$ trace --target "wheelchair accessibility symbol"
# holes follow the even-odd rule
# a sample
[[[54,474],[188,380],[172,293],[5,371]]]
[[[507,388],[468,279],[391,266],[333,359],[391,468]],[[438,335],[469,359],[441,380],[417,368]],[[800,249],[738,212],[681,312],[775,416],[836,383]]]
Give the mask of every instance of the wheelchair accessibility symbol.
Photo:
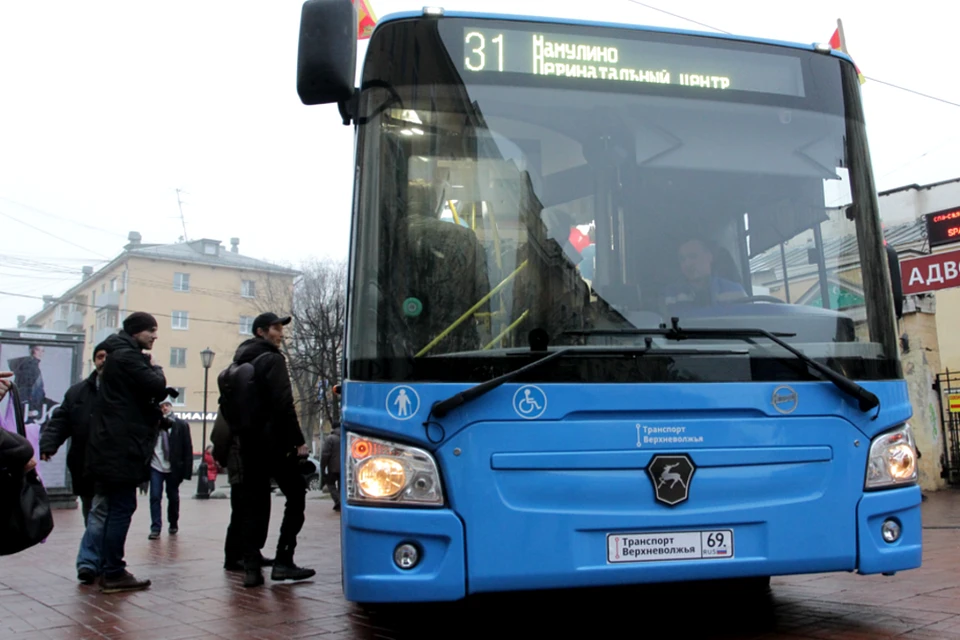
[[[532,385],[528,385],[518,389],[513,398],[513,405],[515,410],[520,417],[527,419],[534,419],[539,417],[545,412],[547,404],[546,394],[539,387]]]

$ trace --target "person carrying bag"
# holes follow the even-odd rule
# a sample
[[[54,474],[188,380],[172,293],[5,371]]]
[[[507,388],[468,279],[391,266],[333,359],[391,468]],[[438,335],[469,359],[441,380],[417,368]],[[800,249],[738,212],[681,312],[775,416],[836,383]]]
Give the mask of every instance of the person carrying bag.
[[[17,386],[4,379],[0,391],[0,399],[8,389],[15,419],[16,434],[11,429],[12,425],[0,425],[0,556],[18,553],[44,541],[52,531],[54,526],[48,495],[37,473],[33,447],[27,439],[22,404]]]

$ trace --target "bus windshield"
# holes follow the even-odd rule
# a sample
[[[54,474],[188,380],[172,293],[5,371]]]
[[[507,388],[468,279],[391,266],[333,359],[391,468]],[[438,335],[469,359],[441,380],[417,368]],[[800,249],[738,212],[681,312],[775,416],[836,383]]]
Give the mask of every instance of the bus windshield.
[[[591,346],[529,375],[535,380],[588,383],[621,382],[804,380],[818,379],[775,344],[719,336],[680,344],[640,331],[679,323],[682,328],[761,329],[778,334],[806,355],[853,379],[874,380],[899,377],[893,316],[867,292],[886,267],[882,247],[863,242],[863,225],[876,217],[874,201],[852,202],[870,181],[862,122],[851,65],[813,51],[678,34],[487,19],[402,20],[381,25],[367,49],[359,107],[358,170],[347,359],[350,379],[467,382],[488,379],[529,363],[534,350]]]

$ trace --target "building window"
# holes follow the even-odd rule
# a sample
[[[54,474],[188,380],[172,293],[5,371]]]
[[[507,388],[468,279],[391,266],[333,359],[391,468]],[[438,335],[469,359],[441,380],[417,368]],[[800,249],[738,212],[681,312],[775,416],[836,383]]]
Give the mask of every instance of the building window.
[[[242,282],[241,293],[242,297],[249,298],[255,298],[255,282],[252,280],[243,280]]]
[[[203,244],[203,250],[204,254],[209,255],[218,255],[218,245],[212,242],[208,242]]]
[[[115,309],[107,309],[99,311],[97,314],[96,323],[97,330],[100,330],[108,328],[117,328],[119,325],[118,311]]]
[[[186,406],[186,398],[185,387],[173,387],[178,393],[178,398],[172,398],[171,401],[173,406]]]
[[[184,330],[188,329],[188,311],[172,311],[172,328],[175,329]]]
[[[252,327],[254,318],[249,316],[240,316],[240,333],[246,335],[252,334]]]
[[[113,292],[117,291],[117,279],[113,277],[110,281],[110,290]]]
[[[170,351],[170,366],[181,368],[186,367],[186,348],[172,347]]]
[[[190,273],[175,273],[173,276],[173,291],[190,291]]]

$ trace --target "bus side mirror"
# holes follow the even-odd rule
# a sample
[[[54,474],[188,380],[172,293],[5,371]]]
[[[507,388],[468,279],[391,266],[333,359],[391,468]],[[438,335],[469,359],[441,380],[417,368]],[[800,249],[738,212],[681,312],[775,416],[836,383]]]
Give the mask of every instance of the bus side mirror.
[[[302,5],[297,66],[297,92],[302,102],[307,105],[348,102],[354,94],[357,50],[358,24],[357,12],[352,0],[308,0]]]
[[[902,318],[902,314],[904,298],[901,273],[898,255],[896,250],[891,245],[885,245],[892,288],[895,312],[898,319]]]

